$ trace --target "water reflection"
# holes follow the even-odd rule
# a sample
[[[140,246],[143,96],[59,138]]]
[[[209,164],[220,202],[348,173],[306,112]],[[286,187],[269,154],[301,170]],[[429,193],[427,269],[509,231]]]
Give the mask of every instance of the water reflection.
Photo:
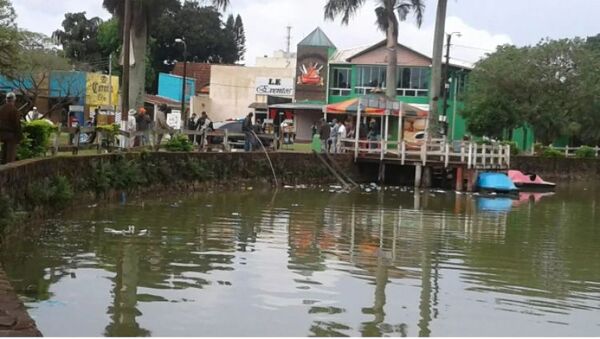
[[[595,228],[597,190],[571,190],[553,196],[527,195],[508,201],[438,192],[406,192],[391,190],[378,194],[331,194],[317,190],[311,191],[257,192],[203,196],[181,201],[169,199],[98,209],[84,209],[53,223],[38,233],[15,235],[3,250],[4,266],[19,292],[28,298],[28,305],[46,335],[168,336],[209,335],[379,336],[592,334],[600,323],[595,317],[600,300],[600,255],[596,249],[600,236]],[[122,237],[103,233],[104,223],[121,230],[132,224],[150,230],[147,237]],[[79,326],[75,318],[83,313],[92,326]],[[96,277],[92,287],[76,283],[91,275]],[[44,302],[63,303],[50,312]],[[74,314],[68,319],[52,315],[65,313]],[[507,322],[515,325],[507,328],[499,324]]]

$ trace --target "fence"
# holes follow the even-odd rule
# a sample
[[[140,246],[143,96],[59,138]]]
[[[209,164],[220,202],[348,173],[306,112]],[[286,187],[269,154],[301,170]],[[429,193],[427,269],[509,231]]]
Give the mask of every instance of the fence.
[[[343,139],[341,151],[353,153],[358,161],[359,158],[385,160],[397,160],[403,165],[409,163],[426,165],[430,163],[443,164],[445,168],[454,165],[465,165],[469,168],[486,169],[502,169],[509,168],[511,153],[509,145],[495,144],[488,145],[471,142],[459,142],[449,143],[444,140],[433,140],[429,142],[417,143],[409,143],[405,141],[375,141]]]
[[[222,131],[204,132],[196,130],[168,130],[154,129],[147,132],[128,132],[120,130],[118,133],[108,133],[102,130],[91,127],[79,127],[75,128],[63,127],[59,125],[57,131],[54,135],[50,148],[51,153],[55,155],[61,152],[70,151],[74,154],[78,154],[80,150],[94,149],[99,153],[106,151],[111,152],[115,150],[145,149],[150,148],[156,150],[164,148],[163,143],[159,144],[159,140],[162,136],[179,134],[183,135],[196,137],[198,151],[216,151],[230,152],[238,148],[243,148],[245,141],[245,134],[241,133],[231,133],[226,130]],[[267,149],[274,150],[278,149],[279,140],[273,135],[263,134],[259,134],[258,136]],[[135,147],[132,142],[134,138],[144,138],[145,136],[149,138],[147,145]],[[92,143],[85,142],[81,142],[81,137],[85,134],[95,134],[95,138]],[[62,140],[61,135],[69,134],[68,140],[73,141],[66,144],[61,144]]]
[[[564,153],[565,157],[576,157],[577,152],[584,147],[571,147],[567,146],[565,147],[553,147],[553,149],[560,151]],[[596,158],[600,157],[600,146],[595,146],[597,147],[592,148],[595,152],[595,156]]]

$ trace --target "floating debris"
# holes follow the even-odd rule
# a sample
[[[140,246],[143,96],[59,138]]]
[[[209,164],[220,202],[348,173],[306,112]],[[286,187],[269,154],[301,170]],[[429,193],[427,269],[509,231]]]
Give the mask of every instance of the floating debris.
[[[92,209],[90,208],[94,208],[98,207],[98,204],[94,204],[92,205],[88,205],[88,208]]]
[[[237,212],[234,212],[230,215],[235,216],[241,216],[241,214]]]

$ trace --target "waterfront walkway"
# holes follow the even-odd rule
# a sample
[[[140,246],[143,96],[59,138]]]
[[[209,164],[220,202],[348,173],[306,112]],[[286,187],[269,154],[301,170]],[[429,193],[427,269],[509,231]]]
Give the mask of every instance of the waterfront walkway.
[[[0,337],[38,337],[42,336],[36,325],[27,312],[23,304],[12,287],[3,269],[0,266]]]

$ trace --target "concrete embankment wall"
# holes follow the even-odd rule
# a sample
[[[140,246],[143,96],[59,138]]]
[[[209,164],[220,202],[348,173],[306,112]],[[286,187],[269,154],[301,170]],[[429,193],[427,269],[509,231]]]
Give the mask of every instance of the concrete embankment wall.
[[[596,180],[600,179],[600,159],[554,158],[534,157],[526,156],[518,156],[512,158],[511,163],[513,169],[520,170],[524,172],[537,174],[547,180],[562,181],[591,180]]]

